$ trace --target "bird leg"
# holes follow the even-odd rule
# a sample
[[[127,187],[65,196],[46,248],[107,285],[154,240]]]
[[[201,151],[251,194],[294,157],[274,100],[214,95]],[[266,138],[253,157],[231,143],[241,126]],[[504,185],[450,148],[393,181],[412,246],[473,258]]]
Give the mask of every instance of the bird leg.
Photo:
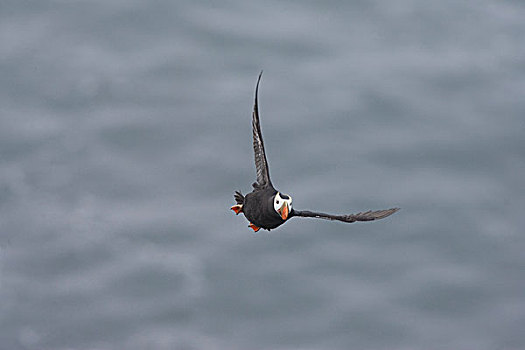
[[[258,232],[260,229],[261,228],[254,225],[255,224],[250,223],[249,226],[251,228],[255,231],[253,232]]]
[[[242,207],[244,206],[237,204],[239,205],[235,205],[231,207],[231,211],[232,209],[236,214],[237,215],[242,212]]]

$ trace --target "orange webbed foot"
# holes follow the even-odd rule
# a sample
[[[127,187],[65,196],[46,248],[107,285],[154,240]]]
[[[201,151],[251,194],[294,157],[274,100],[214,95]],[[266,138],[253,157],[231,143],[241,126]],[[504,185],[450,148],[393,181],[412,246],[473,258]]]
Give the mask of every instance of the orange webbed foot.
[[[236,214],[237,215],[242,212],[242,205],[235,205],[231,207],[231,211],[232,209]]]
[[[249,226],[251,228],[255,231],[253,232],[258,232],[260,229],[261,228],[254,225],[255,224],[250,223]]]

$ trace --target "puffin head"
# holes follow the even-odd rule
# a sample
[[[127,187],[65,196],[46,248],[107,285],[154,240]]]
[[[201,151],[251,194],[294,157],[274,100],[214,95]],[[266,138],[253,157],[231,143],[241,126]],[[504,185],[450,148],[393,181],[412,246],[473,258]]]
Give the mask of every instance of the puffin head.
[[[284,221],[287,219],[292,209],[292,200],[291,196],[277,192],[276,196],[275,194],[273,205],[274,203],[274,209]]]

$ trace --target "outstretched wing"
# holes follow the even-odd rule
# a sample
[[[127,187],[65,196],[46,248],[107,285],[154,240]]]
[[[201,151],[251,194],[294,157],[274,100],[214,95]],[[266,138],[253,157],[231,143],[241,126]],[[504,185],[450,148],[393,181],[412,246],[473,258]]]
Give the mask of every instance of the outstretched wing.
[[[254,153],[255,159],[257,182],[253,184],[254,188],[259,189],[263,189],[271,185],[268,164],[265,153],[264,144],[262,136],[259,118],[258,105],[258,92],[259,84],[262,74],[262,70],[259,75],[256,87],[254,108],[252,116],[253,142]]]
[[[306,217],[319,218],[329,220],[336,220],[348,223],[352,223],[358,221],[371,221],[381,219],[389,216],[397,212],[400,208],[385,209],[387,210],[371,211],[361,212],[356,214],[340,215],[334,215],[322,213],[313,212],[309,211],[298,211],[294,210],[292,216]]]

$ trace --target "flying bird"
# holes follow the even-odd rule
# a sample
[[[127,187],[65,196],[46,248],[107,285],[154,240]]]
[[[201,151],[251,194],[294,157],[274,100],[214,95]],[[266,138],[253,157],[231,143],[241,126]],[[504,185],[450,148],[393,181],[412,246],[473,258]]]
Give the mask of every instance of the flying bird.
[[[337,215],[309,211],[305,210],[303,211],[295,210],[292,206],[292,197],[275,189],[270,179],[268,163],[265,152],[264,144],[261,131],[258,108],[258,92],[260,80],[262,75],[262,70],[258,78],[255,93],[255,100],[252,118],[253,145],[256,169],[256,182],[252,183],[253,191],[245,196],[240,191],[235,191],[234,198],[237,204],[230,208],[237,214],[243,213],[246,218],[249,222],[248,226],[256,232],[262,228],[269,231],[281,225],[293,217],[307,217],[341,221],[347,223],[352,223],[358,221],[371,221],[381,219],[389,216],[398,211],[400,208],[393,208],[384,210],[360,212],[355,214]]]

